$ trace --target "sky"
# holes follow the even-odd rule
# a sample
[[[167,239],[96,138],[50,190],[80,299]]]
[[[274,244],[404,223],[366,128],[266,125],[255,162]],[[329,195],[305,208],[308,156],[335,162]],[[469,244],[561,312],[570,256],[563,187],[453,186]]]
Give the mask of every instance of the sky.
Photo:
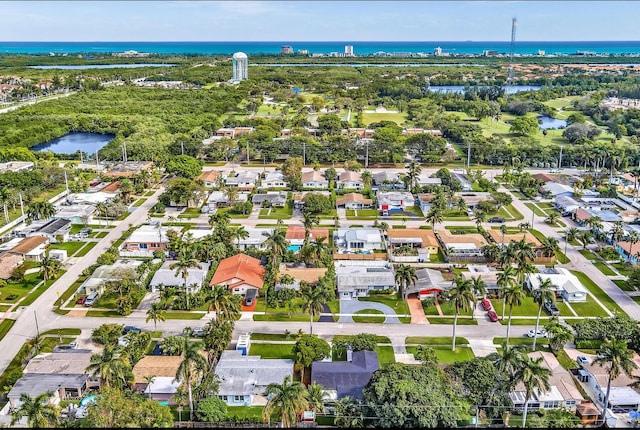
[[[385,41],[509,41],[511,34],[511,21],[514,16],[518,19],[516,40],[523,41],[639,40],[640,36],[637,20],[640,15],[640,2],[632,1],[337,1],[79,1],[0,1],[0,41]]]

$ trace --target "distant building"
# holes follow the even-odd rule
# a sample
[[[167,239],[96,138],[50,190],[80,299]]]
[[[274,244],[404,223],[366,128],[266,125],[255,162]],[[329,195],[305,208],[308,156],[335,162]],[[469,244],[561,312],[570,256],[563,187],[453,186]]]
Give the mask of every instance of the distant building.
[[[233,70],[233,74],[232,81],[240,81],[248,79],[248,57],[245,53],[241,52],[236,52],[232,58]]]
[[[436,47],[434,50],[434,56],[441,56],[442,54],[442,48],[440,47]]]
[[[281,48],[280,54],[287,55],[293,54],[293,50],[292,46],[288,45],[283,45]]]
[[[354,56],[353,45],[345,45],[345,56]]]

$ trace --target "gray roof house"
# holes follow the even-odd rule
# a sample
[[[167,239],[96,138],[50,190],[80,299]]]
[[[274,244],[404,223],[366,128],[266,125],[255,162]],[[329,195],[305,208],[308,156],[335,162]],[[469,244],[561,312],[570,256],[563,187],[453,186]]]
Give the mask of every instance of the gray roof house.
[[[280,192],[268,192],[264,194],[255,194],[252,198],[252,203],[255,205],[262,205],[265,201],[269,202],[270,206],[277,207],[284,207],[286,203],[287,199],[287,192],[284,191]]]
[[[255,187],[259,177],[259,175],[257,172],[249,171],[236,172],[235,176],[225,178],[225,182],[227,186],[236,186],[243,189],[249,189]]]
[[[19,399],[22,394],[27,394],[33,398],[43,393],[52,392],[53,394],[49,401],[51,404],[58,404],[60,400],[71,399],[82,397],[87,387],[87,382],[89,379],[89,374],[28,374],[18,379],[7,396],[11,407],[16,408],[20,407],[21,403]]]
[[[230,406],[258,406],[266,404],[267,398],[263,394],[267,386],[272,383],[281,384],[285,376],[293,376],[294,361],[290,359],[263,359],[259,356],[243,355],[241,350],[228,350],[223,352],[215,369],[215,373],[220,381],[218,396]]]
[[[170,269],[171,264],[175,263],[175,261],[165,261],[161,267],[155,273],[150,283],[151,291],[155,292],[164,287],[176,286],[182,288],[184,285],[184,279],[180,276],[176,274],[176,269]],[[195,292],[199,291],[201,287],[206,280],[207,274],[210,266],[208,262],[204,263],[200,262],[198,268],[189,268],[187,276],[187,285],[190,292]]]
[[[361,399],[363,389],[368,383],[375,371],[379,369],[379,363],[377,354],[373,351],[357,351],[352,353],[352,361],[337,361],[331,362],[319,361],[313,362],[311,370],[311,381],[321,385],[327,390],[330,398],[334,400],[340,399],[346,396],[351,396],[357,399]]]
[[[343,299],[368,296],[370,290],[383,290],[394,289],[396,288],[394,273],[392,266],[389,262],[376,260],[337,260],[335,264],[336,282],[337,286],[338,298]]]
[[[358,253],[370,253],[377,249],[382,249],[382,237],[379,229],[371,228],[344,228],[334,231],[333,235],[334,243],[339,254]]]
[[[388,189],[397,188],[404,189],[404,183],[400,179],[399,173],[392,173],[387,170],[371,174],[373,183],[377,186],[381,188],[390,188]]]
[[[27,226],[14,230],[14,235],[20,237],[28,237],[38,235],[47,237],[51,243],[63,242],[68,240],[69,234],[71,227],[71,221],[64,219],[50,219],[37,221]]]

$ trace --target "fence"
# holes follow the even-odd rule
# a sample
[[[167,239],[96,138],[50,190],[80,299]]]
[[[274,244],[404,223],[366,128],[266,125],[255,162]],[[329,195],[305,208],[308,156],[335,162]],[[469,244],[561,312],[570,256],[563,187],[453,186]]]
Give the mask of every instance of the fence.
[[[387,253],[383,253],[361,254],[335,254],[334,252],[333,257],[334,260],[361,260],[359,261],[366,260],[387,260]]]

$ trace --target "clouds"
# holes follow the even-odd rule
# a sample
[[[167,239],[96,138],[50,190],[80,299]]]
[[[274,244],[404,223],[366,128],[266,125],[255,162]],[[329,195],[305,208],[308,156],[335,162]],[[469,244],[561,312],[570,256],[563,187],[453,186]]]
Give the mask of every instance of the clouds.
[[[635,17],[640,15],[640,3],[635,2],[525,1],[301,1],[264,1],[100,1],[0,2],[0,41],[37,41],[58,40],[81,41],[101,40],[106,41],[161,41],[168,40],[183,41],[202,40],[225,41],[311,41],[372,40],[405,41],[509,40],[512,16],[518,16],[517,40],[637,40]]]

